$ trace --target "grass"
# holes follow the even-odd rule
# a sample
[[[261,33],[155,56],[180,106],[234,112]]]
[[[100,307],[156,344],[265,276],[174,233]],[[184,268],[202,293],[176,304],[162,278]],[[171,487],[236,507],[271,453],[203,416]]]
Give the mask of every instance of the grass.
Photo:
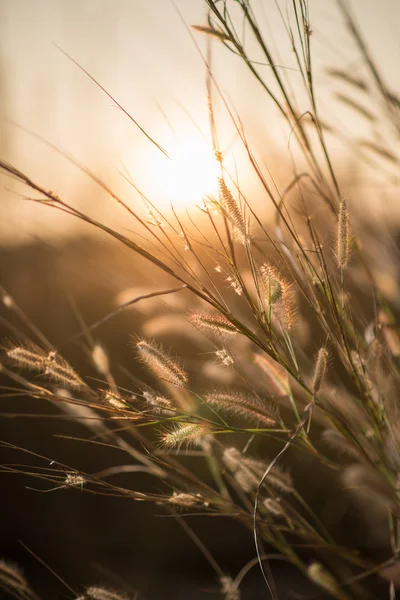
[[[40,402],[48,401],[79,422],[105,444],[123,449],[130,464],[116,465],[98,474],[83,473],[38,456],[36,469],[4,464],[1,472],[28,473],[50,489],[68,488],[150,502],[176,517],[215,570],[224,600],[239,600],[241,583],[249,569],[259,564],[268,594],[278,597],[264,544],[302,572],[323,593],[340,600],[376,597],[374,585],[391,600],[400,581],[398,573],[400,497],[398,492],[399,478],[399,285],[394,280],[395,295],[383,288],[378,233],[363,240],[364,231],[353,226],[351,204],[343,195],[325,131],[336,132],[320,119],[312,65],[312,25],[306,0],[292,0],[293,20],[283,19],[305,92],[305,106],[298,105],[247,0],[235,2],[245,28],[270,68],[267,79],[249,55],[231,3],[207,0],[208,24],[194,25],[193,36],[207,35],[243,62],[279,112],[306,167],[299,173],[293,152],[293,179],[285,191],[272,184],[263,166],[256,160],[239,120],[224,99],[210,66],[211,50],[206,61],[212,147],[220,167],[219,197],[207,197],[194,216],[184,222],[176,213],[164,215],[146,198],[154,220],[147,222],[92,173],[85,172],[114,199],[140,228],[142,237],[125,234],[86,214],[14,166],[2,161],[1,170],[35,194],[35,202],[72,215],[114,239],[174,280],[173,287],[134,298],[90,327],[84,326],[75,343],[83,345],[101,383],[96,384],[77,371],[27,318],[5,289],[2,296],[4,310],[30,327],[31,340],[12,330],[15,341],[4,348],[3,373],[10,381],[6,393],[23,393]],[[219,383],[206,386],[195,375],[205,371],[206,363],[202,357],[187,366],[177,343],[171,351],[152,338],[132,337],[132,351],[150,380],[132,375],[132,390],[122,386],[117,362],[92,336],[98,326],[129,305],[148,301],[153,297],[180,293],[189,291],[193,297],[181,318],[207,343]],[[366,516],[365,527],[384,522],[386,542],[385,558],[377,560],[361,548],[342,546],[298,490],[297,470],[287,471],[287,456],[309,457],[359,503]],[[373,105],[373,116],[388,133],[385,144],[347,139],[357,158],[372,168],[379,156],[389,174],[398,169],[399,159],[393,150],[400,131],[400,101],[385,83],[345,2],[338,1],[345,23],[367,68],[361,79],[336,68],[330,75],[348,86],[347,95],[338,97],[357,111],[354,87]],[[185,521],[185,515],[193,512],[236,520],[253,533],[256,557],[234,578],[224,572]],[[226,168],[218,137],[213,98],[221,98],[267,198],[274,208],[275,222],[268,226]],[[5,562],[0,564],[0,585],[17,599],[37,598],[19,570]],[[148,472],[157,482],[146,492],[113,485],[111,476],[128,471]],[[91,586],[79,599],[116,600],[126,597],[121,593]],[[185,458],[192,452],[203,460],[205,471],[188,468]],[[360,105],[359,112],[370,122],[372,114]],[[306,483],[312,489],[314,472]],[[300,335],[307,328],[312,336]]]

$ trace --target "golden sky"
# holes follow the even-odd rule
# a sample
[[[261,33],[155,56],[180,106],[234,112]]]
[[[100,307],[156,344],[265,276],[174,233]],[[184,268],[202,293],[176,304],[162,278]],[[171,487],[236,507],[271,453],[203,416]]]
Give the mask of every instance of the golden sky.
[[[183,203],[190,183],[196,196],[211,190],[214,173],[210,158],[204,63],[199,50],[205,53],[206,43],[204,36],[191,33],[188,25],[205,24],[206,6],[204,0],[165,0],[0,0],[1,45],[0,64],[1,84],[0,115],[33,131],[72,155],[126,193],[132,192],[119,173],[128,174],[145,193],[166,204],[175,196],[178,203]],[[249,139],[267,163],[287,148],[288,134],[268,99],[235,57],[215,41],[213,47],[214,73],[223,93],[242,119]],[[332,100],[334,85],[325,72],[326,67],[343,67],[356,74],[361,67],[334,0],[310,0],[315,76],[321,108],[324,114],[361,135],[365,124]],[[64,159],[24,132],[3,120],[1,155],[49,187],[71,195],[81,201],[93,196],[93,186]],[[384,76],[396,92],[400,90],[398,71],[400,48],[400,2],[396,0],[351,0],[350,4]],[[274,0],[254,0],[253,5],[267,39],[276,52],[277,60],[296,88],[295,64]],[[57,236],[66,225],[58,224],[37,207],[11,198],[2,185],[1,201],[8,209],[9,220],[0,233],[4,241],[10,235],[16,220],[24,216],[21,234],[29,236],[39,226],[53,228]],[[104,86],[148,132],[176,158],[174,165],[167,164],[140,132],[89,79],[82,71],[60,52],[56,45],[72,56]],[[222,149],[239,160],[240,148],[221,101],[216,99],[216,108]],[[190,169],[195,161],[201,166],[202,174]],[[332,152],[344,152],[332,142]],[[279,2],[283,11],[291,2]],[[205,178],[207,190],[200,189]]]

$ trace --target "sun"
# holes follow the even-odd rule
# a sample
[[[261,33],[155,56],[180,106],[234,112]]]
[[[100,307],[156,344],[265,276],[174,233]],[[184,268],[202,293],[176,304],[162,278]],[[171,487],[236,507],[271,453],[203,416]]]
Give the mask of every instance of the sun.
[[[191,140],[183,139],[168,148],[169,158],[161,160],[157,170],[156,180],[152,183],[156,187],[154,191],[159,201],[163,205],[173,206],[175,210],[182,210],[200,202],[205,195],[216,195],[217,189],[217,179],[220,174],[220,167],[210,147],[202,140]]]
[[[221,175],[221,167],[216,159],[212,149],[201,136],[189,135],[183,135],[179,137],[171,137],[163,146],[168,153],[168,158],[160,152],[153,152],[144,165],[140,177],[142,190],[146,190],[146,195],[154,206],[162,212],[169,212],[173,206],[174,211],[181,214],[195,205],[200,204],[205,196],[217,197],[218,179]]]

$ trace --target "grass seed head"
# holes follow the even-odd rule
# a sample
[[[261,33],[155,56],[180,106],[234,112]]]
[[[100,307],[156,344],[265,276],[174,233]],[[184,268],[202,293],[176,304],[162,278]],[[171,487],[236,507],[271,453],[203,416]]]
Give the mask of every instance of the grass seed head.
[[[189,493],[178,492],[174,492],[168,499],[169,503],[175,506],[183,507],[184,508],[188,508],[192,507],[201,503],[201,499],[197,496]]]
[[[218,29],[216,29],[212,27],[200,25],[192,25],[191,28],[196,31],[204,34],[211,37],[218,39],[222,41],[226,41],[230,39],[228,35],[227,35],[222,31]]]
[[[189,316],[189,319],[193,324],[201,329],[208,330],[218,335],[229,336],[235,335],[238,331],[235,325],[232,324],[227,318],[220,314],[208,314],[194,313]]]
[[[65,481],[65,485],[69,487],[75,488],[78,487],[82,488],[86,481],[85,477],[77,473],[71,473],[66,475]]]
[[[318,352],[315,364],[313,377],[312,384],[312,391],[315,395],[319,390],[326,372],[327,366],[328,357],[329,355],[327,349],[323,346]]]
[[[237,392],[215,392],[206,396],[206,403],[211,406],[222,410],[222,411],[235,416],[241,417],[250,422],[269,427],[275,426],[279,418],[278,408],[273,405],[269,406],[261,402],[256,396],[248,395]]]
[[[105,588],[101,587],[94,586],[87,589],[84,595],[79,596],[76,600],[128,600],[127,596],[118,592]]]
[[[200,443],[202,437],[209,432],[209,427],[204,423],[177,423],[171,428],[164,431],[161,437],[161,446],[167,450],[172,449],[180,449],[182,445],[187,446],[198,444]]]
[[[234,360],[231,355],[230,355],[226,349],[216,350],[215,354],[217,358],[217,360],[225,366],[230,366],[234,364]]]
[[[14,598],[33,598],[33,593],[22,571],[19,566],[10,562],[0,559],[0,589],[11,593]]]
[[[17,365],[21,367],[29,370],[41,372],[44,368],[46,356],[40,351],[36,349],[25,348],[21,346],[15,346],[6,351],[6,356]]]
[[[140,340],[136,345],[140,358],[156,375],[168,382],[178,386],[185,386],[188,381],[188,375],[183,368],[179,365],[177,361],[173,359],[153,341]]]
[[[151,410],[155,414],[160,415],[164,415],[169,416],[174,414],[173,406],[170,400],[166,398],[151,392],[145,391],[143,395],[147,405]]]
[[[338,222],[337,237],[337,261],[340,268],[342,269],[346,268],[349,260],[349,227],[348,218],[347,203],[345,199],[341,199],[339,206]]]
[[[237,238],[240,243],[245,244],[247,238],[246,225],[239,205],[226,184],[224,179],[222,177],[218,179],[220,205],[223,210],[225,215],[232,224]]]
[[[67,387],[80,388],[84,386],[84,382],[82,380],[69,363],[62,358],[59,354],[52,350],[47,356],[45,360],[45,368],[44,373],[50,379]]]

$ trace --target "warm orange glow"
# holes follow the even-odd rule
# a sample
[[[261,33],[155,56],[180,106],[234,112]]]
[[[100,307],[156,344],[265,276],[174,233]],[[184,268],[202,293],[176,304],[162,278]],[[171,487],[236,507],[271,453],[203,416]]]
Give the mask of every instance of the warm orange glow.
[[[178,137],[171,137],[163,146],[169,154],[168,159],[160,152],[154,152],[149,160],[152,169],[146,169],[140,174],[141,188],[146,194],[157,209],[167,213],[172,205],[176,212],[181,214],[196,204],[201,204],[204,196],[208,195],[217,196],[217,179],[221,172],[221,168],[214,155],[212,148],[204,141],[200,135],[192,133]],[[137,173],[138,164],[136,159],[134,169]],[[127,165],[130,162],[128,156]]]

